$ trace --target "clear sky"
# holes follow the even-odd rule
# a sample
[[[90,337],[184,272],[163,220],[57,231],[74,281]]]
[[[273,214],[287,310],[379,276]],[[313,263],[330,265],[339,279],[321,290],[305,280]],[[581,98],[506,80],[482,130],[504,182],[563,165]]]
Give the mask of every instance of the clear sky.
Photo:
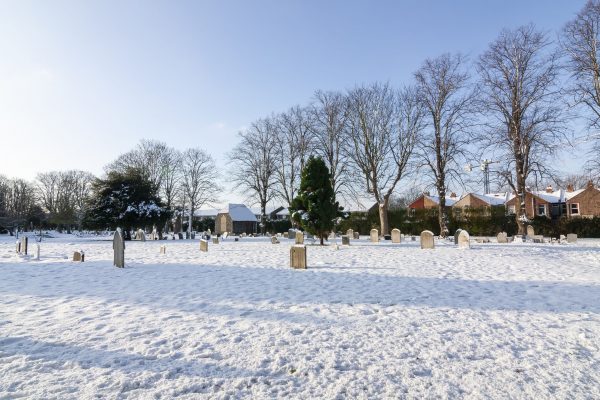
[[[514,27],[531,22],[555,36],[557,31],[583,6],[584,0],[561,0],[336,1],[54,1],[0,0],[0,175],[33,179],[38,171],[81,169],[100,175],[103,166],[144,138],[161,140],[177,148],[200,147],[209,151],[223,167],[226,152],[234,146],[238,130],[257,118],[309,101],[315,89],[342,89],[378,80],[398,85],[409,80],[424,59],[446,52],[462,52],[476,58],[504,27]],[[565,168],[575,168],[574,156],[565,155]]]

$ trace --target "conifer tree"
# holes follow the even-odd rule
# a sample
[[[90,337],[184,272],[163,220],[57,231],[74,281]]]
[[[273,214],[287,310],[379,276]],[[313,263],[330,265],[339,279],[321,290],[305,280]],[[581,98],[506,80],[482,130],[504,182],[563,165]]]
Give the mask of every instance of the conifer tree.
[[[324,238],[333,230],[337,219],[346,217],[335,198],[335,193],[331,181],[329,171],[324,161],[319,157],[310,157],[302,172],[299,192],[292,202],[290,209],[291,214],[294,221],[299,224],[302,229],[320,238],[320,244],[323,245]]]

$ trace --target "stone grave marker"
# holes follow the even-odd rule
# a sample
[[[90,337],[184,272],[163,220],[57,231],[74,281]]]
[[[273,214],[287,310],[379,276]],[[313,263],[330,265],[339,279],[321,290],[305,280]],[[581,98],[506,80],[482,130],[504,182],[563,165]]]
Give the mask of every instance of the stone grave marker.
[[[212,237],[212,244],[219,244],[219,238],[217,237]]]
[[[506,232],[499,232],[497,236],[497,242],[500,243],[508,243],[508,239],[507,234]]]
[[[204,252],[208,252],[208,240],[202,239],[200,241],[200,251]]]
[[[26,236],[22,236],[20,240],[21,240],[20,251],[23,254],[27,255],[28,253],[28,237]]]
[[[569,234],[567,234],[566,241],[567,239],[567,243],[577,243],[578,236],[576,235],[578,234],[571,233]]]
[[[342,245],[350,245],[350,236],[348,235],[342,235]]]
[[[81,251],[75,251],[73,255],[73,259],[71,259],[75,262],[84,262],[84,252],[80,250]]]
[[[463,230],[461,230],[457,238],[457,242],[459,250],[460,249],[466,249],[470,248],[470,237],[467,231]]]
[[[353,232],[353,236],[354,234],[353,238],[357,240],[360,239],[360,233],[358,232]]]
[[[120,268],[124,268],[124,255],[125,245],[121,229],[117,228],[114,235],[113,240],[113,248],[114,254],[113,265]]]
[[[303,244],[304,242],[304,236],[303,232],[299,231],[296,231],[295,234],[295,244],[298,245]]]
[[[296,234],[296,230],[294,229],[289,229],[287,233],[288,237],[290,238],[294,238]]]
[[[178,238],[179,240],[183,240],[183,233],[181,232],[178,233]]]
[[[457,229],[454,235],[454,244],[457,245],[458,245],[458,239],[459,235],[462,230],[463,229]]]
[[[532,237],[535,236],[535,231],[532,225],[527,225],[526,232],[528,237]]]
[[[346,233],[346,235],[350,238],[354,238],[354,233],[353,229],[348,229]]]
[[[544,240],[543,235],[533,235],[531,237],[534,243],[544,243]]]
[[[146,237],[145,232],[141,229],[139,229],[138,232],[138,239],[142,241],[143,242],[147,241],[146,240]]]
[[[284,232],[283,235],[283,237],[287,239],[288,237],[289,239],[289,235],[288,232]]]
[[[21,241],[17,240],[16,243],[16,253],[19,254],[20,254],[21,250]]]
[[[271,243],[274,244],[278,244],[280,243],[277,237],[276,236],[272,236],[271,239]]]
[[[374,243],[380,242],[379,241],[379,237],[378,230],[376,229],[372,229],[370,232],[370,241]]]
[[[391,231],[391,237],[392,243],[401,243],[401,232],[399,229],[395,228]]]
[[[307,265],[306,246],[304,245],[294,245],[290,247],[290,267],[294,269],[306,269]]]
[[[160,254],[166,254],[166,245],[162,245],[161,247],[160,245]]]
[[[427,230],[424,230],[420,235],[420,239],[421,249],[434,249],[435,247],[434,236],[432,232]]]
[[[38,244],[35,245],[35,250],[34,259],[38,261],[40,260],[40,245]]]

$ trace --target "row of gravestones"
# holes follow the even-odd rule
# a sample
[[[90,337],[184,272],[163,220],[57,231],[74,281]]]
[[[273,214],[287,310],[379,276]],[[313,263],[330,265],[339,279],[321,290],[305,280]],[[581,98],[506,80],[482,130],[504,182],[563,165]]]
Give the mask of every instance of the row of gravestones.
[[[20,255],[28,255],[28,237],[22,236],[20,240],[16,242],[16,253]],[[73,261],[83,262],[85,256],[82,250],[74,252]],[[35,251],[33,258],[35,260],[40,260],[40,245],[36,243],[34,251]]]

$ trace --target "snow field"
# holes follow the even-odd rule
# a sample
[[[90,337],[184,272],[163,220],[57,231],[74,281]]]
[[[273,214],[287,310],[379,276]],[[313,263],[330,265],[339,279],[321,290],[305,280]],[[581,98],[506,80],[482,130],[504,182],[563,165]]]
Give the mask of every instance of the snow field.
[[[364,238],[336,251],[331,247],[308,246],[308,270],[289,269],[289,239],[275,246],[266,239],[230,239],[202,254],[197,241],[126,242],[126,269],[112,267],[112,242],[66,237],[41,242],[41,262],[14,256],[14,238],[0,238],[0,398],[79,399],[106,398],[132,399],[205,398],[537,398],[600,398],[600,246],[598,241],[581,241],[579,245],[521,244],[472,244],[471,250],[460,250],[446,242],[436,242],[436,250],[421,250],[417,242],[369,244]],[[86,263],[70,262],[74,250],[85,250]],[[159,246],[167,245],[167,255],[159,255]]]

